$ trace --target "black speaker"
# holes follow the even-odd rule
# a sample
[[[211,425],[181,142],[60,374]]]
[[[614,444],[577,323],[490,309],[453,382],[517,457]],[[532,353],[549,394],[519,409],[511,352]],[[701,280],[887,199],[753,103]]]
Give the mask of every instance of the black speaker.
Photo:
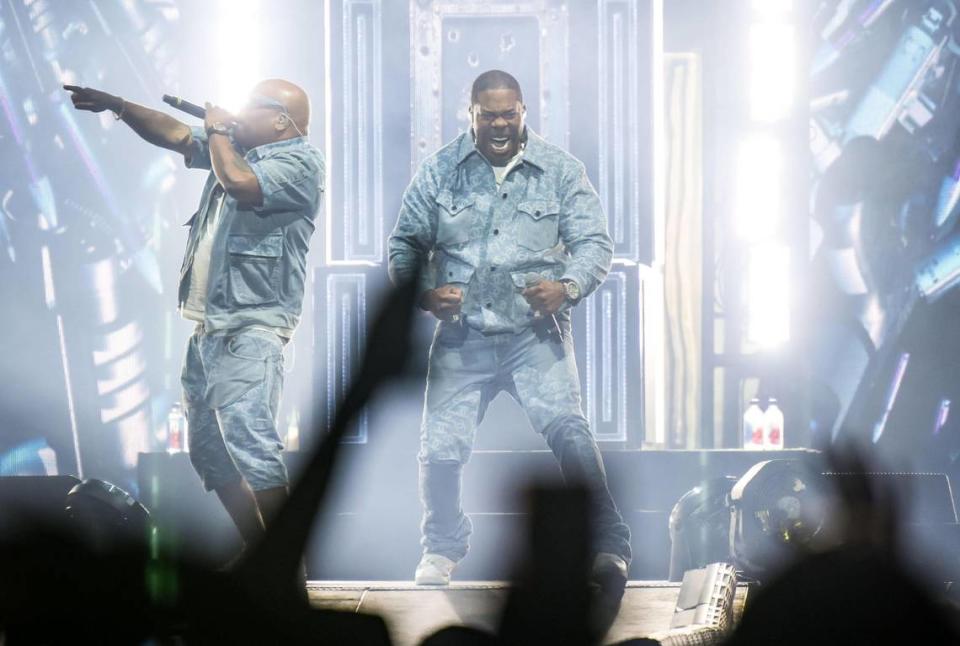
[[[60,524],[66,521],[65,505],[68,492],[81,482],[78,478],[66,475],[60,476],[10,476],[0,477],[0,537],[17,529],[22,523],[39,521]]]

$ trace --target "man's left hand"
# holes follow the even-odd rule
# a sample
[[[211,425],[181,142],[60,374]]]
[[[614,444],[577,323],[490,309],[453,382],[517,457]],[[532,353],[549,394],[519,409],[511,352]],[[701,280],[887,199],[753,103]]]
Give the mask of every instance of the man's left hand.
[[[551,281],[543,281],[523,290],[522,294],[535,312],[539,312],[543,315],[550,315],[554,314],[562,307],[566,300],[566,291],[564,286],[561,282]]]
[[[204,121],[204,129],[208,130],[218,123],[230,128],[232,127],[236,119],[232,114],[223,108],[209,103],[205,103],[206,115]]]

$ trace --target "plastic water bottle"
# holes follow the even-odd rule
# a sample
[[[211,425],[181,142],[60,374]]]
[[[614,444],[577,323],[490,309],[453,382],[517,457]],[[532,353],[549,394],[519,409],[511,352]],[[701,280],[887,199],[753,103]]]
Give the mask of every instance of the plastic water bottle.
[[[293,409],[288,415],[288,423],[284,445],[287,451],[300,451],[300,446],[299,413],[297,409]]]
[[[757,397],[751,400],[744,414],[743,421],[742,448],[748,450],[762,450],[764,447],[764,426],[765,416],[763,411],[759,405],[760,401]]]
[[[782,450],[784,447],[784,416],[781,410],[778,406],[776,398],[770,398],[764,416],[764,448],[771,450]]]
[[[181,407],[180,403],[176,402],[172,406],[168,415],[167,422],[167,451],[171,453],[185,451],[187,444],[187,423]]]

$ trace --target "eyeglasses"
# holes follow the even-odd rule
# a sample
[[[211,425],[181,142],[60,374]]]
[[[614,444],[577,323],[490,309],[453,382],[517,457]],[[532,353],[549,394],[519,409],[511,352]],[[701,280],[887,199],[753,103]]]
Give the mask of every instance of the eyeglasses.
[[[255,94],[251,96],[247,104],[247,108],[252,109],[256,109],[260,108],[267,109],[276,109],[285,115],[300,136],[305,136],[296,123],[290,114],[287,107],[280,101],[264,95]]]
[[[284,113],[289,115],[288,109],[284,104],[277,100],[267,96],[258,94],[251,96],[247,104],[247,108],[256,108],[277,109]]]

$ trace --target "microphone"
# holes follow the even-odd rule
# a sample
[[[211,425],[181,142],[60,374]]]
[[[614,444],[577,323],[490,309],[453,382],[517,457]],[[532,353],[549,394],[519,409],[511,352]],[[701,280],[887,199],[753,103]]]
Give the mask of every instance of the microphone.
[[[530,288],[535,286],[543,281],[543,277],[539,274],[531,272],[524,275],[525,285],[526,288]],[[533,313],[533,317],[537,319],[541,318],[542,315],[541,312],[535,310]]]
[[[206,111],[204,107],[198,105],[187,101],[182,98],[164,94],[162,98],[163,102],[177,109],[187,113],[199,119],[204,119],[206,115]]]

